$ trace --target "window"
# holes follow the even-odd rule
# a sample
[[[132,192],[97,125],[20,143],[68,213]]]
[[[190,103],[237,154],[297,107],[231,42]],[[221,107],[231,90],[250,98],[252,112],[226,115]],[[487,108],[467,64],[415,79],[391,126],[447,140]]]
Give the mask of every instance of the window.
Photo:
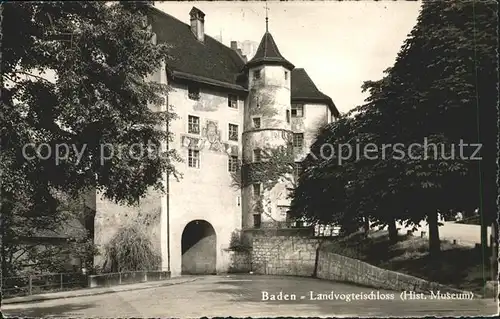
[[[199,158],[199,151],[197,150],[189,149],[188,152],[188,166],[191,167],[195,168],[199,168],[200,161]]]
[[[292,104],[291,107],[291,113],[292,117],[303,117],[303,105],[301,104]]]
[[[285,80],[288,80],[288,73],[286,70],[284,73]]]
[[[261,119],[260,117],[257,117],[253,118],[253,124],[254,128],[259,129],[261,126]]]
[[[256,197],[260,197],[261,193],[261,185],[259,184],[253,184],[253,196]]]
[[[259,214],[255,214],[253,215],[254,219],[254,228],[260,228],[261,224],[261,215]]]
[[[237,100],[238,102],[238,97],[234,95],[230,94],[228,96],[228,107],[237,109],[238,107]]]
[[[230,124],[229,125],[229,140],[236,141],[238,141],[238,125]]]
[[[278,211],[279,209],[280,214],[282,217],[286,217],[289,210],[289,207],[287,206],[278,206]]]
[[[299,147],[299,148],[303,147],[304,134],[302,133],[294,133],[293,136],[293,147]]]
[[[228,164],[228,168],[229,172],[236,172],[238,167],[238,157],[236,156],[229,156]]]
[[[188,95],[189,99],[194,100],[199,100],[200,98],[200,91],[199,87],[195,86],[188,86]]]
[[[301,173],[302,169],[301,164],[300,162],[295,162],[294,169],[294,173],[295,177],[299,177]]]
[[[254,158],[254,162],[260,162],[261,160],[261,149],[255,149],[253,152]]]
[[[200,134],[200,122],[199,117],[193,116],[188,116],[188,133],[195,134]]]
[[[260,79],[261,77],[261,71],[259,70],[257,70],[253,72],[253,79],[256,80]]]
[[[286,119],[287,123],[290,123],[290,110],[286,110]]]

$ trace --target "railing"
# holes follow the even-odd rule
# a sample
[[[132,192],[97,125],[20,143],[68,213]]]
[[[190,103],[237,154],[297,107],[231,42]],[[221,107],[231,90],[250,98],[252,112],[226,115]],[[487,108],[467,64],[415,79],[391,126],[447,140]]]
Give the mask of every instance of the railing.
[[[128,272],[104,273],[96,275],[89,275],[81,273],[55,273],[2,278],[2,292],[4,298],[14,297],[69,290],[73,290],[85,288],[91,288],[145,282],[165,280],[170,278],[170,272],[166,271],[130,271]]]
[[[326,225],[316,224],[314,228],[314,235],[318,237],[328,237],[339,236],[341,228],[340,226],[330,225]]]
[[[13,277],[2,277],[2,292],[4,297],[22,296],[29,295],[38,294],[46,292],[51,292],[84,288],[88,287],[88,276],[81,273],[52,273],[48,274],[33,275]]]
[[[274,229],[278,230],[289,229],[314,229],[314,236],[319,237],[332,237],[339,236],[342,227],[335,225],[313,224],[307,222],[301,221],[274,221],[272,222],[263,223],[258,227],[248,228],[248,230],[270,230]]]
[[[89,281],[89,288],[110,286],[114,286],[118,285],[136,283],[154,281],[164,280],[170,278],[170,272],[166,271],[132,271],[128,272],[107,273],[96,275],[92,275],[88,277]]]

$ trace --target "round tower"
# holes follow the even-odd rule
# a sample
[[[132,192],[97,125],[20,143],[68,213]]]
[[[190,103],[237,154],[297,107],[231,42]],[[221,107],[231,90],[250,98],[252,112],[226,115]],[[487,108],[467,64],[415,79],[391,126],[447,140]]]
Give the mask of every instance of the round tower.
[[[291,128],[291,72],[294,66],[281,55],[271,34],[266,31],[254,56],[246,65],[249,89],[248,102],[244,112],[244,122],[242,136],[243,158],[242,179],[243,183],[242,196],[242,228],[257,228],[262,225],[284,221],[286,217],[282,209],[288,205],[287,194],[287,185],[282,182],[272,185],[266,184],[262,177],[266,175],[264,162],[270,150],[275,150],[279,147],[290,147],[292,135]]]

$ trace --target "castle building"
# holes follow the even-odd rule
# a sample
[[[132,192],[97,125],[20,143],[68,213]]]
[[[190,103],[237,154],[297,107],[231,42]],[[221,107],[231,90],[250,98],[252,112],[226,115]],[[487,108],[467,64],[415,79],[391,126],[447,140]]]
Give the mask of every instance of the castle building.
[[[185,161],[175,164],[182,177],[178,180],[171,176],[165,176],[167,195],[153,191],[136,207],[121,206],[103,199],[97,193],[95,203],[95,243],[103,248],[116,234],[122,225],[132,221],[145,226],[155,249],[161,257],[161,269],[170,271],[174,276],[182,273],[201,274],[221,273],[227,270],[229,265],[227,250],[234,232],[242,229],[265,227],[266,223],[286,220],[286,211],[289,204],[286,194],[288,186],[280,183],[266,193],[258,182],[241,188],[234,187],[233,175],[241,162],[252,170],[252,165],[261,161],[259,151],[267,146],[293,145],[297,163],[303,159],[319,128],[340,115],[331,98],[319,91],[304,69],[296,67],[281,54],[273,37],[267,28],[253,57],[247,62],[241,51],[226,46],[204,33],[205,14],[194,6],[190,12],[190,26],[153,7],[149,20],[157,43],[165,42],[171,45],[171,51],[162,68],[150,79],[170,86],[166,104],[172,106],[177,117],[168,128],[175,138],[167,147],[178,151]],[[258,196],[267,196],[270,203],[266,215],[256,212],[253,208]],[[97,265],[104,263],[104,256],[95,259]]]

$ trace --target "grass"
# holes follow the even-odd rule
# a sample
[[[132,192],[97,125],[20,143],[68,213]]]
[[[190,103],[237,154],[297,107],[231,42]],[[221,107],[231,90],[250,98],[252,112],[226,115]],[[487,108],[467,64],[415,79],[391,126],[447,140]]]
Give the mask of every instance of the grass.
[[[381,268],[392,270],[446,285],[480,294],[483,292],[485,279],[488,280],[490,266],[487,258],[485,268],[483,271],[483,258],[479,249],[472,248],[456,245],[444,240],[441,241],[441,255],[437,258],[430,258],[428,251],[428,239],[409,236],[400,236],[396,244],[390,244],[387,231],[373,231],[367,239],[361,234],[354,234],[329,245],[328,249],[335,253],[361,260]],[[483,280],[483,273],[486,278]]]

